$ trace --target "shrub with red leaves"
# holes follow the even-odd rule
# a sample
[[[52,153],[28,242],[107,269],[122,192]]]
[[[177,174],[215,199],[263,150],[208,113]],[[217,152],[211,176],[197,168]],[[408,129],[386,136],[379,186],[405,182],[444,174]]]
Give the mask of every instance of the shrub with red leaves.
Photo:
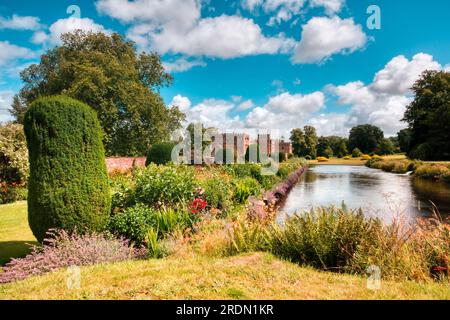
[[[145,258],[147,250],[143,248],[138,249],[129,246],[129,241],[123,238],[115,238],[109,235],[92,233],[83,235],[69,234],[65,231],[52,230],[48,233],[49,238],[44,241],[44,246],[40,247],[34,246],[31,253],[24,258],[14,259],[3,268],[4,272],[0,273],[0,283],[8,283],[18,281],[33,276],[41,275],[62,268],[73,266],[82,266],[103,263],[110,263],[133,259]]]

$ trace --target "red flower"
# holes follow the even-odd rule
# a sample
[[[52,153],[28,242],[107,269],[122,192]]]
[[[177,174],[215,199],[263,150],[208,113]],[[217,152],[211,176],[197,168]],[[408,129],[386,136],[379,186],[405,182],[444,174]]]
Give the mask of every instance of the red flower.
[[[447,268],[445,267],[440,266],[436,266],[432,268],[434,271],[441,272],[447,270]]]
[[[207,207],[207,202],[204,200],[200,198],[198,198],[194,200],[191,205],[191,211],[193,214],[197,214],[202,211]]]

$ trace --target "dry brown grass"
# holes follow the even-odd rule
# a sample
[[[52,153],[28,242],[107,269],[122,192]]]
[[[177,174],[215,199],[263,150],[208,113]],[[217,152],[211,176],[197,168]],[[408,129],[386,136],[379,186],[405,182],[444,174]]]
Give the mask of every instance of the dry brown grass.
[[[14,284],[0,286],[0,299],[450,299],[450,291],[447,286],[440,284],[420,284],[412,282],[381,282],[381,290],[368,290],[366,278],[348,275],[342,275],[302,268],[294,264],[277,259],[269,254],[253,253],[245,255],[227,258],[211,258],[198,256],[182,259],[176,256],[160,260],[138,261],[81,268],[81,289],[70,291],[67,287],[67,271],[63,270],[41,277],[33,278]]]

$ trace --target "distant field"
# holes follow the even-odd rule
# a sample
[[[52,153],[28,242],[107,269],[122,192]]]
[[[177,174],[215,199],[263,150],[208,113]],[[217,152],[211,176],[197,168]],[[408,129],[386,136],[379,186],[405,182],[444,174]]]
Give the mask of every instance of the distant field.
[[[324,165],[350,165],[354,166],[357,165],[364,166],[367,160],[359,158],[351,158],[347,160],[346,160],[342,158],[333,158],[326,162],[319,162],[316,160],[307,160],[308,164],[313,165],[317,164]],[[382,158],[386,160],[397,160],[406,159],[406,155],[390,155],[388,156],[383,156]]]

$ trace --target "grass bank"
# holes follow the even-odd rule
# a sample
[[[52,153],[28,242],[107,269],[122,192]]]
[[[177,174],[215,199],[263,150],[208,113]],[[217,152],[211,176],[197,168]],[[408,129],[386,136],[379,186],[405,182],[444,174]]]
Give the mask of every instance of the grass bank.
[[[67,271],[63,270],[40,277],[31,278],[18,283],[0,286],[0,299],[171,299],[450,299],[450,290],[445,286],[438,284],[420,284],[408,281],[400,282],[383,281],[380,291],[367,289],[367,279],[357,276],[333,274],[300,267],[292,263],[280,260],[267,253],[252,253],[226,258],[213,258],[202,256],[180,257],[176,256],[159,260],[135,261],[81,268],[81,289],[67,290]]]
[[[309,160],[306,162],[310,165],[318,165],[316,164],[325,165],[343,165],[360,166],[364,166],[368,160],[362,157],[353,158],[351,157],[346,159],[344,158],[332,158],[325,162],[320,162],[317,160]],[[401,160],[406,159],[406,156],[402,155],[391,155],[387,156],[382,156],[381,158],[385,160]]]
[[[427,162],[415,160],[411,160],[404,158],[406,159],[372,159],[366,162],[366,166],[375,169],[380,169],[386,172],[390,172],[394,173],[403,174],[411,171],[413,175],[420,178],[429,179],[450,183],[450,162],[440,161],[442,162]]]

